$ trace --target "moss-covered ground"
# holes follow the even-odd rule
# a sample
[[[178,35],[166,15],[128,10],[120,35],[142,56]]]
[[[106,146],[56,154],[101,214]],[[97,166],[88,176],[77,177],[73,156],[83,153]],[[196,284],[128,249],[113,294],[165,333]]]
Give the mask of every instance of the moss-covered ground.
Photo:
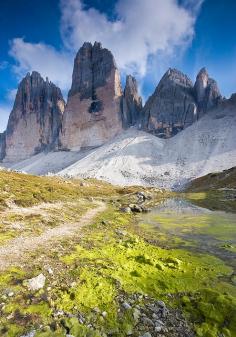
[[[90,225],[83,228],[82,234],[58,241],[45,250],[41,248],[27,253],[22,263],[0,273],[0,336],[7,337],[20,336],[31,331],[36,331],[36,337],[61,337],[66,335],[94,337],[139,335],[136,329],[135,308],[131,305],[131,310],[122,310],[120,296],[129,298],[134,294],[138,294],[138,305],[142,307],[144,297],[163,300],[168,306],[181,309],[192,324],[197,337],[236,337],[236,290],[233,280],[233,267],[211,253],[203,253],[169,244],[166,233],[160,231],[160,238],[156,239],[143,227],[138,225],[139,219],[137,215],[122,213],[119,207],[135,201],[137,188],[122,189],[94,181],[64,181],[59,179],[34,177],[5,172],[1,172],[4,183],[0,182],[1,189],[6,190],[1,203],[3,220],[2,225],[4,235],[10,235],[1,244],[6,244],[13,237],[17,237],[26,228],[26,235],[37,235],[48,226],[56,226],[62,221],[77,219],[92,205],[91,197],[102,200],[107,204],[107,209],[93,220]],[[10,204],[13,203],[25,209],[37,205],[43,203],[50,203],[55,206],[46,210],[29,220],[26,213],[21,214]],[[41,273],[46,276],[46,285],[38,291],[30,291],[25,281]],[[152,204],[170,195],[162,192],[148,190],[152,195]],[[179,230],[182,224],[172,220],[173,228]],[[22,225],[15,228],[11,226],[15,221],[15,217],[19,217],[15,222]],[[175,243],[184,240],[175,233]],[[196,229],[199,225],[191,223],[191,231]],[[205,228],[205,221],[201,219],[200,226]],[[22,196],[22,188],[24,193],[29,193],[30,197]],[[189,231],[189,227],[185,223],[183,230]],[[38,183],[35,194],[30,196]],[[7,181],[7,175],[13,176]],[[169,226],[169,219],[164,223]],[[60,202],[59,208],[54,205]]]

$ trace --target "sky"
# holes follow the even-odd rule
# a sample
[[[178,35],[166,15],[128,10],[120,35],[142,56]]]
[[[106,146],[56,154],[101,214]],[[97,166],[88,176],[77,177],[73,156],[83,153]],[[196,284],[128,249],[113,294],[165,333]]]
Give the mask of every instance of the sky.
[[[6,128],[8,117],[13,105],[17,87],[21,79],[29,72],[36,70],[60,87],[66,100],[71,83],[73,60],[76,53],[84,41],[99,41],[113,53],[121,73],[123,83],[127,74],[132,74],[137,78],[141,95],[145,101],[153,92],[160,79],[169,67],[181,70],[194,81],[199,70],[205,66],[212,78],[216,79],[223,95],[229,97],[236,89],[236,0],[77,0],[1,0],[0,5],[0,132]]]

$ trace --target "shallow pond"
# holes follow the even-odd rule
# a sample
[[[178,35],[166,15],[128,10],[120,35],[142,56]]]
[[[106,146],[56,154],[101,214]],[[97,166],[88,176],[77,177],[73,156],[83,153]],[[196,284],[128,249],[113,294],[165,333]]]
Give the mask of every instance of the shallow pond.
[[[221,258],[227,264],[232,266],[236,272],[236,214],[222,211],[214,211],[196,206],[188,201],[180,198],[173,198],[165,201],[156,207],[149,213],[142,215],[140,223],[141,228],[150,233],[150,237],[155,240],[162,246],[172,248],[183,248],[188,250],[211,254]]]

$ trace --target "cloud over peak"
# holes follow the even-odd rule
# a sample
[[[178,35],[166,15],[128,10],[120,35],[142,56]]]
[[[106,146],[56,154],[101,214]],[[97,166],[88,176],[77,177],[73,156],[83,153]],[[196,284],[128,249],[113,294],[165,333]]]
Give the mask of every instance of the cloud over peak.
[[[103,13],[94,8],[86,8],[81,0],[60,0],[61,18],[60,30],[64,47],[59,51],[52,46],[41,43],[30,43],[21,38],[16,38],[11,41],[10,55],[17,61],[14,70],[19,76],[23,76],[26,72],[34,70],[39,71],[44,77],[48,76],[51,81],[60,86],[62,90],[68,90],[71,80],[73,57],[84,41],[100,41],[104,46],[112,51],[119,67],[124,73],[134,73],[141,78],[145,76],[148,67],[149,57],[154,55],[158,60],[158,54],[171,56],[177,46],[180,50],[185,49],[191,42],[194,35],[194,25],[202,0],[169,0],[117,0],[114,16],[116,19],[111,20]]]
[[[176,46],[181,47],[186,47],[193,37],[194,33],[194,25],[196,17],[196,3],[200,3],[200,1],[195,1],[195,6],[180,5],[176,0],[135,0],[119,0],[116,5],[116,21],[111,21],[104,14],[93,8],[85,10],[81,1],[77,0],[61,0],[61,10],[62,14],[61,23],[61,32],[65,45],[71,50],[77,50],[84,41],[101,41],[106,47],[112,51],[120,68],[125,71],[134,71],[141,76],[145,75],[147,67],[148,57],[159,52],[170,54]]]

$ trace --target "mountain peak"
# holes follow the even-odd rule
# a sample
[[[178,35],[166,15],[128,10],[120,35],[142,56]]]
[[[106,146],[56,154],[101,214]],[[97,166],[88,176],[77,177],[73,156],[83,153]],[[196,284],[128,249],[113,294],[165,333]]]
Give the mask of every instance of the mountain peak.
[[[29,72],[23,79],[19,85],[16,96],[13,109],[10,114],[5,137],[5,149],[7,161],[18,160],[26,158],[40,151],[47,149],[51,149],[56,146],[63,112],[65,104],[60,89],[51,82],[45,81],[38,72],[34,71],[30,74]]]

